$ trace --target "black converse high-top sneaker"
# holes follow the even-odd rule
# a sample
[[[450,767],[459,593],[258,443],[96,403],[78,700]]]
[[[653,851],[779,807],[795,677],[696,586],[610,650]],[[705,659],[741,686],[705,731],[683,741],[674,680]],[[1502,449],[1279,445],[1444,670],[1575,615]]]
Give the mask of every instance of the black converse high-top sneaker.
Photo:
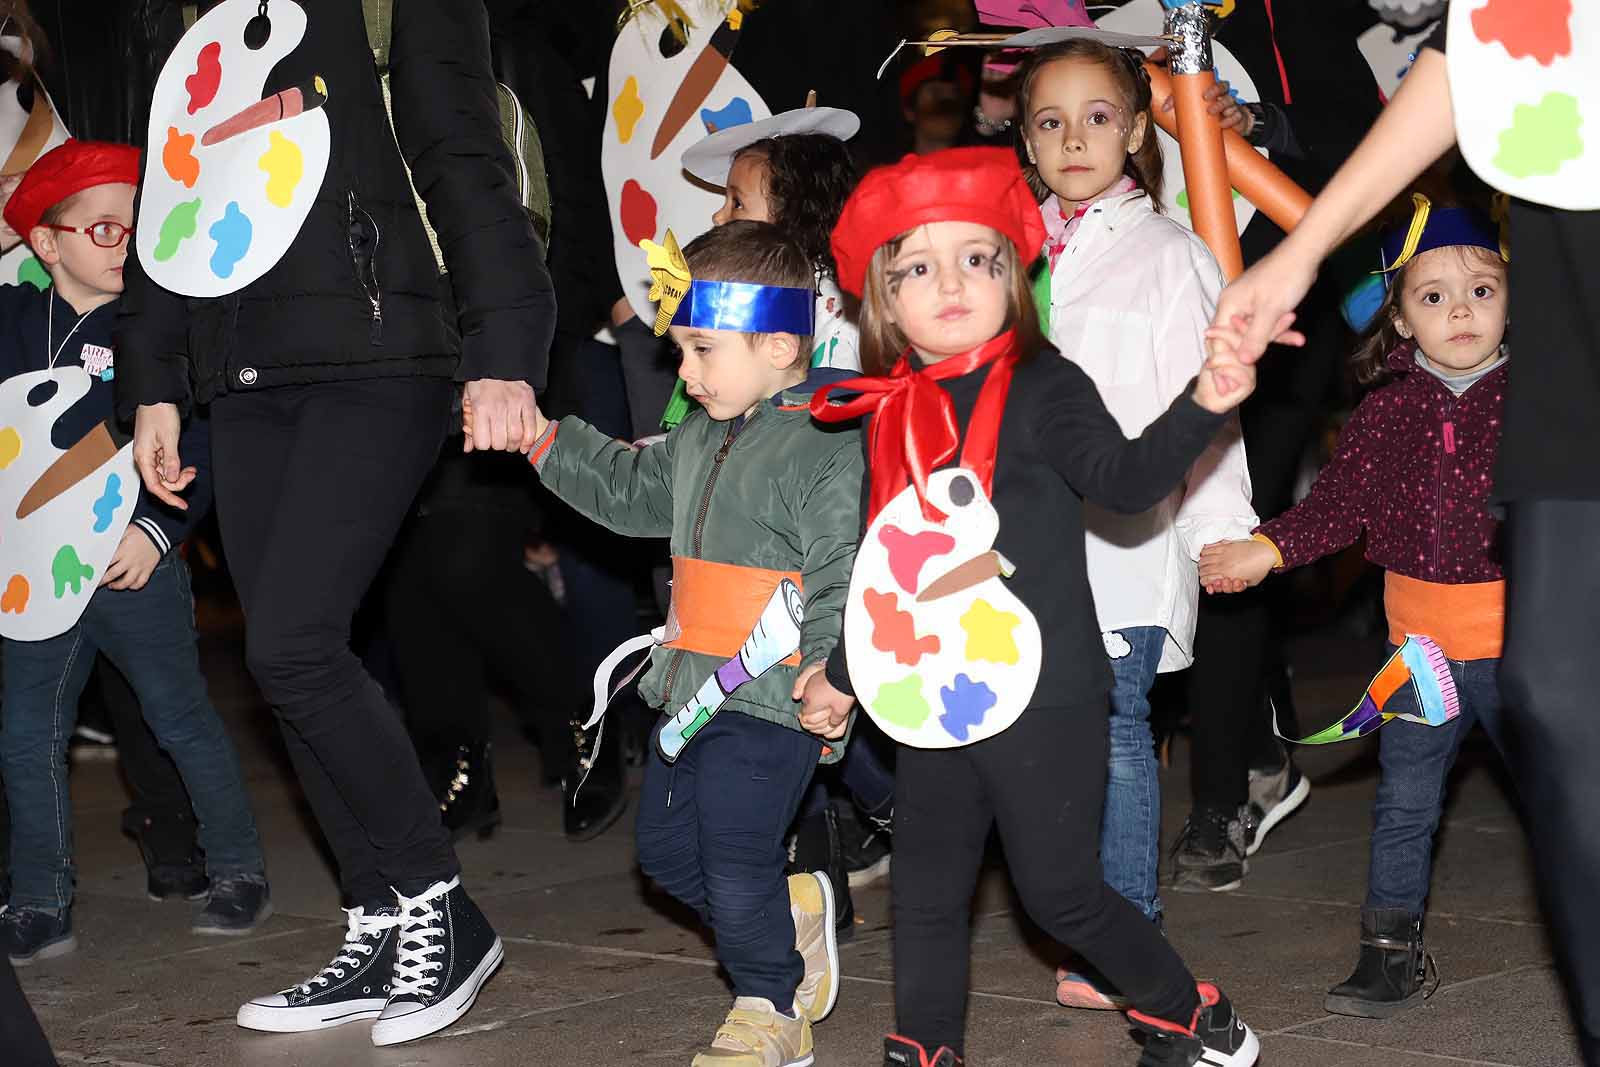
[[[470,1009],[482,985],[503,959],[503,945],[482,913],[461,887],[457,877],[447,882],[437,882],[415,898],[399,895],[400,926],[396,935],[396,952],[390,997],[371,1033],[372,1043],[382,1047],[420,1038],[451,1025]]]
[[[273,1032],[302,1032],[328,1028],[351,1022],[377,1019],[388,1001],[400,914],[396,907],[380,908],[369,914],[359,907],[346,910],[348,920],[345,941],[339,953],[316,976],[278,993],[256,998],[239,1007],[236,1020],[240,1027]]]

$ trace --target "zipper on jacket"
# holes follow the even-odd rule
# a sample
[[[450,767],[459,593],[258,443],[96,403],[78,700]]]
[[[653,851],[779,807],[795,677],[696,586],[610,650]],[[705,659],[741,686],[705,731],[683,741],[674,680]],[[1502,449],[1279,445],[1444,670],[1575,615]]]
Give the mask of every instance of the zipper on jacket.
[[[735,439],[742,430],[730,426],[723,443],[714,455],[712,467],[706,478],[691,535],[691,551],[694,558],[701,558],[704,526],[709,508],[709,502],[714,486]],[[681,650],[676,650],[665,677],[663,691],[664,701],[669,709],[672,704],[672,687],[685,653]],[[754,415],[744,423],[748,426]]]
[[[381,240],[381,232],[372,216],[361,205],[353,189],[347,191],[347,238],[356,279],[371,307],[369,342],[374,347],[382,347],[383,320],[381,292],[377,270],[377,256]]]
[[[1443,491],[1446,472],[1446,460],[1441,454],[1438,469],[1435,516],[1433,574],[1437,577],[1440,567],[1443,526]],[[1453,413],[1458,399],[1452,391],[1446,403],[1442,426],[1443,450],[1445,454],[1452,455],[1456,452]]]

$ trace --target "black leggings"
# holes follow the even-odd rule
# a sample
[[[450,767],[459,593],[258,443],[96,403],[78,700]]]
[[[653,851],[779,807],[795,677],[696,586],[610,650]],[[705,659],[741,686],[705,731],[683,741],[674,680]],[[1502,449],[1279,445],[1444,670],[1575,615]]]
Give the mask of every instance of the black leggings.
[[[400,718],[350,648],[350,621],[391,546],[421,482],[437,456],[449,415],[452,385],[440,379],[405,378],[292,386],[224,396],[213,404],[213,463],[217,508],[229,565],[245,613],[247,666],[276,713],[296,773],[336,859],[346,900],[361,905],[392,903],[392,887],[412,895],[460,871],[450,841]]]
[[[1105,700],[1065,707],[1032,707],[1004,733],[973,745],[945,750],[899,748],[896,776],[892,897],[896,1013],[899,1032],[932,1050],[943,1044],[963,1053],[969,969],[971,903],[990,827],[997,823],[1013,881],[1030,918],[1047,933],[1081,955],[1146,1014],[1188,1025],[1199,1002],[1195,980],[1158,928],[1103,881],[1098,853],[1108,759],[1108,710]]]
[[[571,719],[587,717],[568,624],[546,585],[524,566],[526,523],[515,513],[476,506],[430,512],[410,525],[392,571],[386,599],[388,631],[393,641],[408,724],[420,747],[450,751],[459,743],[486,743],[490,736],[490,678],[508,686],[539,737],[547,773],[563,774],[572,754]]]

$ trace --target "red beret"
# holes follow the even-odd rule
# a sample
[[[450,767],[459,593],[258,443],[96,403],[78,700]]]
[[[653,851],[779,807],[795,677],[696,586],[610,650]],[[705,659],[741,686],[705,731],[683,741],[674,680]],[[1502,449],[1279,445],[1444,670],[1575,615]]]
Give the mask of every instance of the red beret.
[[[975,79],[972,69],[951,52],[946,52],[927,56],[906,68],[901,74],[899,86],[902,103],[906,109],[913,109],[916,95],[922,86],[931,81],[953,82],[964,96],[971,94],[975,86]]]
[[[923,224],[944,221],[964,221],[988,226],[1009,237],[1025,265],[1038,257],[1046,237],[1039,206],[1025,180],[1014,152],[1010,148],[965,146],[924,155],[906,155],[899,163],[870,171],[849,198],[830,241],[841,287],[856,296],[862,295],[867,267],[874,252],[884,243]]]
[[[25,240],[46,211],[78,192],[103,184],[138,184],[140,176],[140,150],[126,145],[69,139],[62,144],[41,156],[26,172],[4,208],[4,221]]]

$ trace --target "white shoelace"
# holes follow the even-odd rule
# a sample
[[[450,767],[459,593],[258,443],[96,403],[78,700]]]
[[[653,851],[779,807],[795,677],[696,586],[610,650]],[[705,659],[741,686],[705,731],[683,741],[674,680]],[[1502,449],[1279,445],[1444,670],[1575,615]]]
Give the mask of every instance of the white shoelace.
[[[399,915],[365,915],[363,906],[345,910],[347,915],[347,929],[345,941],[340,951],[321,972],[293,988],[303,995],[311,995],[313,986],[324,987],[334,980],[344,978],[346,965],[353,970],[361,965],[363,957],[370,956],[375,949],[375,945],[368,942],[386,930],[398,926],[401,922]]]
[[[436,883],[420,896],[406,897],[397,893],[400,912],[391,995],[398,996],[410,994],[425,997],[432,992],[444,965],[443,960],[432,958],[444,952],[442,914],[435,903],[459,885],[459,878],[453,878],[449,883]]]

